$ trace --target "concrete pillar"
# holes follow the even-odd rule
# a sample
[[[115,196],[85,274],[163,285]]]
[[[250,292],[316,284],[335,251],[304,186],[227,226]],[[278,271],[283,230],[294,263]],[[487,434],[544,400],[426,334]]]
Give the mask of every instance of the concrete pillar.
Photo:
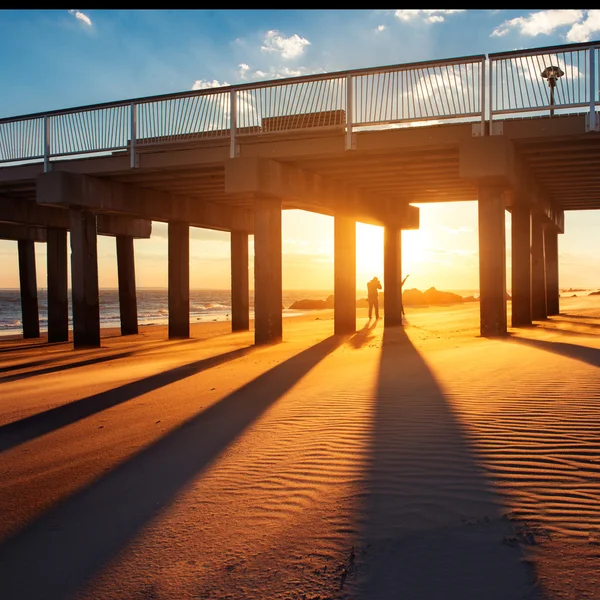
[[[248,234],[244,232],[231,231],[231,297],[232,331],[249,331],[249,271]]]
[[[88,210],[76,208],[71,208],[69,212],[70,226],[71,260],[71,277],[73,324],[73,339],[75,348],[84,347],[100,347],[100,323],[97,248],[96,217],[94,213]]]
[[[282,262],[281,203],[280,199],[264,198],[256,198],[254,202],[254,246],[255,252],[254,261],[255,283],[254,287],[255,309],[255,344],[261,344],[282,341]]]
[[[532,286],[532,292],[531,314],[532,320],[542,320],[547,318],[546,291],[545,256],[544,239],[544,223],[542,217],[534,213],[532,216],[532,274],[531,278]]]
[[[513,206],[511,217],[512,267],[512,326],[516,327],[531,324],[531,211],[529,205],[523,203]]]
[[[137,306],[135,276],[134,249],[134,244],[133,237],[132,236],[116,236],[116,245],[118,276],[121,335],[138,334]]]
[[[558,258],[558,233],[554,226],[549,224],[545,226],[544,234],[546,285],[547,315],[556,315],[560,313],[559,302],[559,281]]]
[[[190,334],[189,302],[189,223],[169,222],[168,227],[168,338],[189,338]]]
[[[21,304],[22,314],[23,338],[37,338],[40,336],[37,291],[35,256],[35,248],[33,240],[18,240],[18,254]]]
[[[505,202],[504,193],[501,188],[487,187],[480,187],[478,203],[479,251],[480,297],[480,330],[482,336],[502,336],[507,334],[506,291],[505,240]]]
[[[336,215],[334,219],[334,334],[351,334],[356,332],[356,220],[348,216]]]
[[[402,277],[401,244],[401,229],[396,227],[390,227],[386,226],[384,229],[384,280],[383,284],[384,292],[384,327],[402,325],[402,294],[401,285]]]
[[[67,244],[67,229],[48,228],[47,233],[47,293],[48,315],[48,342],[59,342],[68,341],[68,276],[67,263],[68,259]]]

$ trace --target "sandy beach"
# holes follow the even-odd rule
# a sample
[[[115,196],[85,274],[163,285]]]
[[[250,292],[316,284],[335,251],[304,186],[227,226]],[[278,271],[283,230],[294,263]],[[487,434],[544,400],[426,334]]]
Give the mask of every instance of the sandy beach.
[[[194,599],[515,600],[600,599],[600,296],[561,298],[561,314],[496,340],[479,337],[479,303],[406,310],[406,327],[386,329],[359,309],[355,336],[334,336],[331,309],[284,320],[284,343],[253,347],[253,332],[231,334],[229,322],[191,324],[190,340],[168,341],[166,326],[142,327],[138,336],[121,337],[116,330],[104,330],[101,349],[73,351],[72,344],[0,339],[0,597],[4,600],[190,600]]]

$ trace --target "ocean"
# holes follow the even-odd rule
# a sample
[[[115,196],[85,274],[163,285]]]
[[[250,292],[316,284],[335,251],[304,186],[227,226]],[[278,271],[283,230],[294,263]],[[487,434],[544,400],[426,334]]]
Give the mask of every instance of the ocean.
[[[209,290],[191,289],[190,294],[190,322],[227,321],[231,319],[231,295],[229,290]],[[168,324],[168,302],[167,289],[137,288],[138,321],[140,325],[161,324]],[[0,336],[18,334],[22,333],[20,294],[19,289],[0,289]],[[118,289],[100,289],[100,315],[101,327],[120,327]],[[283,292],[284,316],[297,316],[306,312],[288,309],[295,301],[304,299],[325,300],[329,295],[333,294],[333,290],[288,290]],[[47,331],[47,300],[46,289],[38,289],[38,302],[41,331]],[[589,293],[599,288],[571,289],[561,289],[561,295],[570,295],[577,292]],[[479,290],[465,289],[463,290],[447,290],[465,297],[479,295]],[[253,318],[253,291],[250,290],[250,317]],[[366,291],[357,290],[356,299],[366,298]],[[72,327],[72,312],[69,293],[69,323]]]
[[[226,321],[231,319],[231,295],[229,290],[192,290],[190,292],[190,322]],[[168,302],[167,289],[159,289],[137,288],[138,321],[140,325],[168,324]],[[20,293],[18,289],[0,289],[0,336],[18,334],[22,332]],[[101,327],[120,327],[118,289],[100,289],[100,315]],[[292,316],[302,313],[299,311],[287,309],[294,301],[307,298],[324,300],[334,292],[326,290],[295,290],[283,292],[284,314]],[[38,289],[38,302],[41,331],[47,331],[47,294],[45,289]],[[250,315],[253,319],[253,292],[250,290]],[[69,297],[69,322],[72,327],[72,309]],[[364,297],[365,293],[357,293],[357,298]]]

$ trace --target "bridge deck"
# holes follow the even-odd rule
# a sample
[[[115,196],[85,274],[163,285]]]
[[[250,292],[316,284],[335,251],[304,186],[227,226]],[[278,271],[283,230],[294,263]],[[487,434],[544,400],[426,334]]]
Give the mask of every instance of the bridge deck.
[[[239,156],[244,157],[263,157],[282,162],[362,190],[374,201],[416,203],[477,200],[477,189],[473,184],[460,178],[459,169],[459,149],[461,142],[473,136],[473,124],[463,123],[393,128],[355,132],[355,150],[345,150],[345,133],[340,130],[312,130],[304,132],[278,132],[267,135],[239,137]],[[547,193],[549,199],[558,209],[571,210],[600,209],[600,134],[585,131],[585,115],[563,115],[558,117],[537,117],[525,119],[507,119],[494,124],[495,131],[514,144],[517,161],[531,170]],[[247,207],[252,201],[225,193],[225,166],[229,161],[229,139],[203,139],[188,143],[172,142],[138,146],[139,167],[131,169],[129,152],[121,151],[102,156],[53,160],[51,169],[71,171],[167,192],[195,199]],[[0,168],[0,194],[35,202],[35,183],[37,175],[43,172],[43,165],[39,162]],[[316,199],[310,204],[284,200],[283,208],[300,208],[327,213],[328,209]]]

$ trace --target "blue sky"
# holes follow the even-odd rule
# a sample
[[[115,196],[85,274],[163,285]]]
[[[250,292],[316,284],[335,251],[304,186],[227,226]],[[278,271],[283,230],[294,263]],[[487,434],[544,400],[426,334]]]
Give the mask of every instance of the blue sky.
[[[362,10],[354,11],[318,10],[128,11],[81,9],[65,10],[5,10],[0,12],[0,79],[3,83],[0,99],[0,118],[108,101],[296,75],[447,58],[600,39],[600,10]],[[417,287],[468,289],[478,286],[476,206],[470,203],[422,207],[422,232],[405,234],[404,267]],[[284,213],[284,287],[332,288],[333,265],[331,258],[333,225],[331,218],[306,214],[292,218]],[[560,237],[561,286],[600,287],[600,216],[595,212],[566,215],[566,234]],[[228,234],[192,231],[192,287],[228,287]],[[156,223],[152,240],[136,241],[136,263],[138,286],[166,285],[166,227]],[[380,229],[359,227],[359,283],[373,271],[381,274]],[[114,239],[99,238],[101,286],[116,286]],[[0,255],[5,266],[0,274],[1,287],[18,287],[16,243],[0,242]],[[45,287],[45,245],[36,244],[39,283]]]

